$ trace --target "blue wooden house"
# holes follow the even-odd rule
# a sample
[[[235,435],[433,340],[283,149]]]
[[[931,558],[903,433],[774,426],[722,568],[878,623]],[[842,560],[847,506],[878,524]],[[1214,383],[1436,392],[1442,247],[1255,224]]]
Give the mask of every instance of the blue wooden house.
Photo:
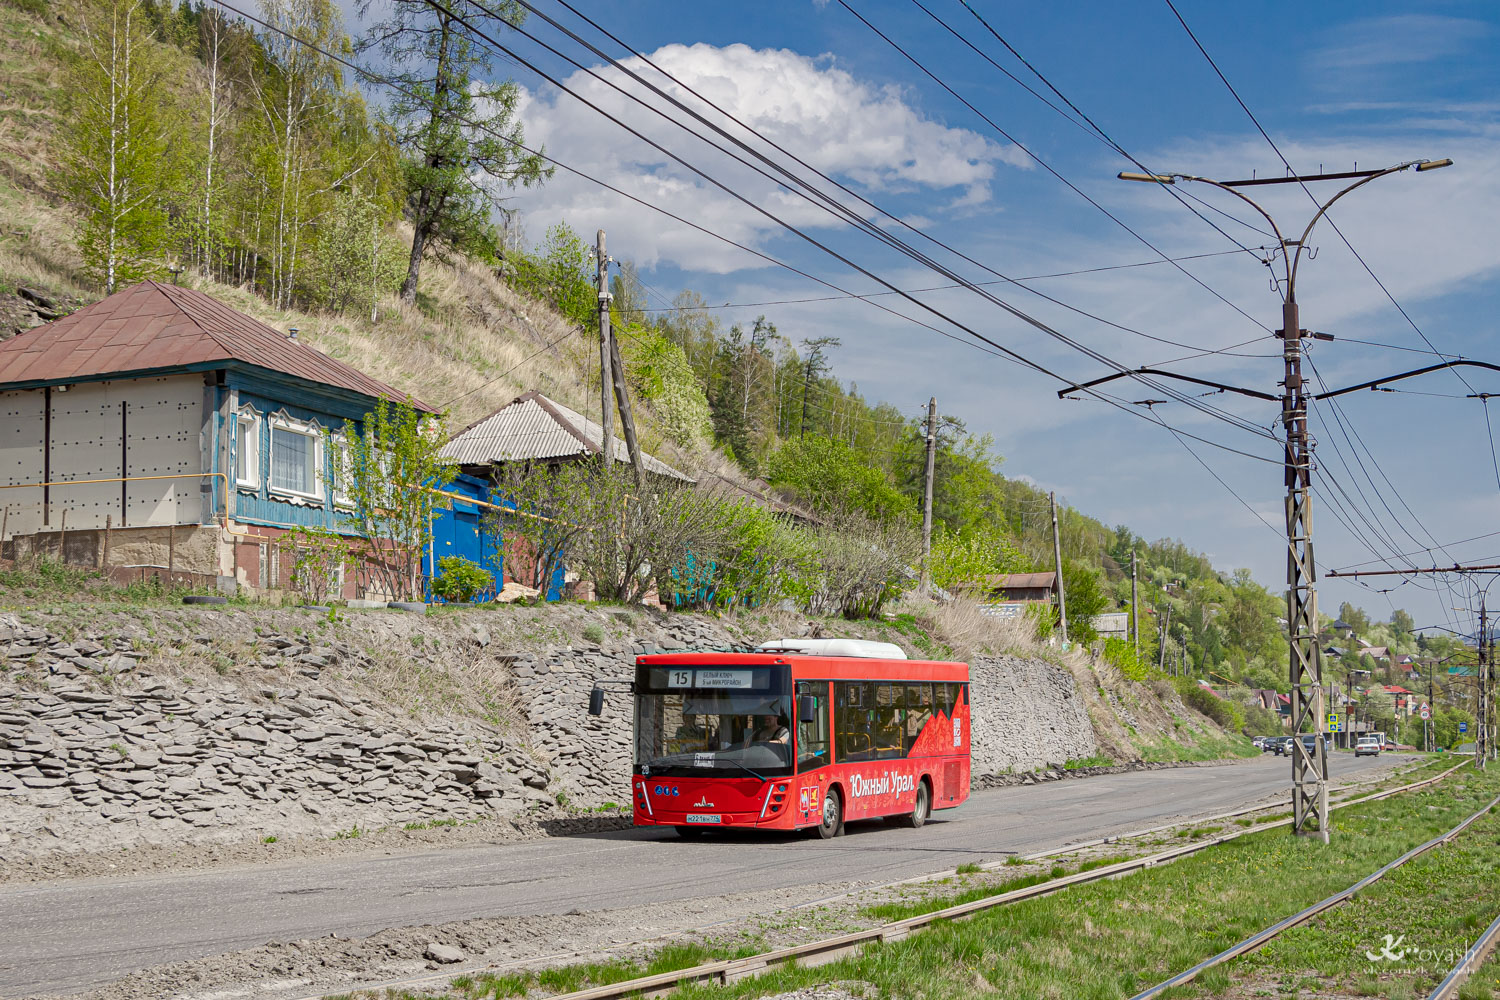
[[[40,550],[126,578],[152,573],[217,584],[222,590],[274,591],[285,585],[289,567],[282,565],[276,538],[298,525],[343,530],[340,509],[348,504],[329,474],[347,422],[357,427],[380,398],[401,402],[405,394],[299,341],[196,290],[147,281],[0,344],[0,557]],[[344,597],[382,597],[357,566],[335,582]],[[434,412],[419,400],[411,402],[419,411]]]

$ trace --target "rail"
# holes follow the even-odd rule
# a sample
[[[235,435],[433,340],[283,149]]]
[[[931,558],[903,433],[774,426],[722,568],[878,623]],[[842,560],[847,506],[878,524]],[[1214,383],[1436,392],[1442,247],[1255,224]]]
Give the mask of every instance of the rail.
[[[1500,917],[1497,917],[1466,952],[1457,965],[1450,971],[1429,996],[1427,1000],[1457,1000],[1461,988],[1468,980],[1474,972],[1478,970],[1500,942]]]
[[[635,995],[664,995],[684,983],[729,983],[793,962],[805,967],[821,965],[856,952],[868,944],[899,941],[937,922],[970,917],[977,913],[1027,899],[1049,895],[1070,887],[1155,867],[1244,836],[1290,825],[1291,818],[1260,824],[1163,851],[1153,855],[1123,861],[859,931],[737,959],[721,960],[554,996],[547,1000],[617,1000]],[[1380,800],[1433,785],[1466,766],[1461,764],[1429,778],[1334,804],[1331,810]],[[1240,812],[1266,811],[1271,806],[1258,806]],[[1084,845],[1075,845],[1064,850],[1073,851]],[[451,978],[440,976],[421,979]]]
[[[1130,1000],[1150,1000],[1168,989],[1186,984],[1205,971],[1254,950],[1284,932],[1307,922],[1319,914],[1355,897],[1358,893],[1391,872],[1437,847],[1447,844],[1492,810],[1500,801],[1498,795],[1488,804],[1468,817],[1452,829],[1416,847],[1345,889],[1275,923],[1225,950],[1170,978],[1133,996]]]

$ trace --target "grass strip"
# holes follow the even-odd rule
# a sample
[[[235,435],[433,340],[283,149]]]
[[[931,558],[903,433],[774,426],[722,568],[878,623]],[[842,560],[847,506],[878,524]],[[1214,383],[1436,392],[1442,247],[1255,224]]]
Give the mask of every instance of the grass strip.
[[[1393,872],[1356,899],[1322,915],[1315,923],[1294,929],[1240,960],[1230,971],[1231,993],[1248,996],[1285,997],[1311,994],[1320,997],[1386,997],[1398,1000],[1426,997],[1500,911],[1500,816],[1490,813],[1453,842]],[[1492,1000],[1500,991],[1500,968],[1492,957],[1459,992],[1464,1000]],[[1182,993],[1186,996],[1218,995],[1213,989]]]
[[[981,913],[964,922],[945,922],[904,941],[868,947],[863,953],[817,969],[783,968],[729,987],[692,985],[678,995],[685,1000],[718,1000],[796,989],[833,980],[865,980],[892,997],[976,996],[990,988],[1007,997],[1107,1000],[1128,996],[1240,941],[1259,929],[1341,889],[1421,843],[1452,828],[1500,791],[1500,776],[1459,773],[1435,787],[1335,813],[1333,843],[1326,845],[1279,830],[1251,835],[1162,867]],[[1195,987],[1201,994],[1223,991],[1229,984],[1228,966],[1208,971]]]

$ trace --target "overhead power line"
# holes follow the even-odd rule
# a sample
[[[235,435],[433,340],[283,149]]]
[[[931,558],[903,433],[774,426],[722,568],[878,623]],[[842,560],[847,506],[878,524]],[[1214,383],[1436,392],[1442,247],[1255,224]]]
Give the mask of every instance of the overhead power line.
[[[1298,174],[1287,158],[1193,31],[1172,0],[1164,1],[1184,30],[1237,103],[1281,161],[1290,175]],[[1445,357],[1436,347],[1341,230],[1331,215],[1326,215],[1327,221],[1343,243],[1395,308],[1435,355]],[[1457,369],[1450,367],[1450,371],[1472,392],[1476,391]],[[1299,180],[1298,184],[1316,206],[1318,201],[1305,182]],[[1500,479],[1500,464],[1497,464],[1497,479]]]
[[[1114,271],[1156,266],[1163,264],[1233,255],[1241,251],[1227,250],[1180,256],[1164,260],[1159,259],[1054,272],[1003,279],[980,281],[971,283],[982,287],[1009,283],[1079,276]],[[692,306],[669,305],[657,308],[641,308],[636,312],[669,312],[751,308],[817,303],[888,296],[896,293],[886,291],[872,292],[735,303],[730,302]],[[962,284],[950,283],[909,289],[912,294],[967,288]],[[1228,354],[1230,349],[1205,349],[1202,354]],[[1256,249],[1269,250],[1268,246]]]
[[[1049,369],[997,342],[940,310],[902,290],[865,267],[754,202],[727,184],[586,98],[576,90],[502,43],[438,0],[426,0],[427,4],[466,27],[491,50],[524,66],[552,85],[609,120],[633,136],[695,174],[752,210],[836,260],[894,292],[925,311],[1036,370],[1062,381],[1067,381]],[[964,285],[1016,318],[1090,357],[1122,373],[1129,371],[1124,365],[1081,343],[984,289],[978,288],[962,276],[871,224],[868,231],[874,236],[927,267]],[[1269,432],[1238,417],[1184,396],[1168,387],[1142,379],[1153,390],[1166,393],[1200,411],[1255,435],[1275,439]],[[650,106],[548,44],[540,41],[509,19],[491,10],[476,0],[471,0],[477,8],[512,28],[646,107]],[[703,117],[668,95],[667,99],[696,119],[711,125]],[[671,117],[662,116],[702,141],[712,142]],[[867,226],[868,222],[854,213],[853,224],[857,227]],[[1112,404],[1130,413],[1127,403],[1112,400]],[[829,199],[840,211],[849,210]]]
[[[577,177],[704,235],[837,292],[853,295],[849,290],[754,248],[747,246],[551,156],[520,143],[466,117],[461,123],[547,162]],[[398,81],[370,70],[245,11],[224,0],[211,0],[215,5],[249,22],[280,35],[351,70],[369,82],[392,89],[414,98],[420,96]],[[955,323],[983,343],[977,343],[876,302],[869,302],[874,308],[944,337],[1064,382],[1068,380],[1012,350],[996,344]],[[1185,431],[1178,431],[1185,436],[1217,449],[1274,465],[1273,460]],[[1148,419],[1127,403],[1103,393],[1091,393],[1094,397],[1140,419]]]
[[[524,36],[531,39],[596,79],[675,126],[732,158],[794,194],[877,240],[939,273],[958,281],[961,286],[977,293],[987,300],[1015,314],[1012,306],[993,295],[981,290],[982,286],[961,276],[902,241],[858,212],[852,210],[816,185],[797,175],[703,115],[696,109],[647,80],[637,72],[555,20],[526,0],[516,0],[520,5],[624,74],[666,101],[679,111],[711,130],[723,139],[741,149],[781,177],[772,177],[766,170],[748,162],[733,151],[724,149],[717,141],[705,136],[686,125],[680,117],[669,115],[595,72],[592,68],[588,67],[537,38],[519,24],[473,0],[476,7],[505,23]],[[927,233],[897,214],[889,211],[803,160],[732,113],[714,102],[600,25],[565,0],[558,1],[582,20],[617,44],[631,52],[633,56],[651,67],[666,79],[768,146],[810,172],[819,179],[841,191],[889,219],[901,228],[921,237],[934,245],[995,276],[1003,281],[1087,318],[1138,336],[1186,347],[1195,347],[1122,325],[1023,284]],[[526,62],[525,64],[553,84],[605,116],[704,178],[728,191],[729,189],[702,171],[649,140],[616,117],[588,101],[575,91]],[[1050,328],[1038,326],[1046,332],[1077,350],[1089,353],[1090,349]],[[774,216],[745,199],[740,199],[770,219]],[[513,58],[520,59],[516,53],[505,50]],[[798,229],[790,230],[808,240]],[[896,291],[912,301],[911,296]],[[1209,406],[1204,412],[1214,411]],[[1029,317],[1025,321],[1035,324]],[[1237,421],[1230,418],[1231,424]]]
[[[1096,209],[1165,260],[1170,261],[1170,256],[1156,246],[1068,179],[978,108],[898,43],[857,11],[845,0],[837,0],[841,5],[891,47],[986,123],[998,134],[1014,145]],[[1256,325],[1270,332],[1263,324],[1191,272],[1177,263],[1177,268],[1202,288]]]

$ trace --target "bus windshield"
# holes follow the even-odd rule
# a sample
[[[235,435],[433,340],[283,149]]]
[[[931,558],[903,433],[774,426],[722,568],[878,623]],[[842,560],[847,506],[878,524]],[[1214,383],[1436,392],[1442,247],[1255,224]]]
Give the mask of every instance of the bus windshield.
[[[645,773],[705,769],[747,771],[759,776],[789,773],[792,761],[792,702],[770,670],[720,671],[710,676],[708,671],[672,671],[669,680],[668,672],[652,669],[645,685],[638,686],[635,764]],[[733,687],[711,688],[701,686],[712,682],[737,685]],[[654,691],[642,687],[669,688]]]

